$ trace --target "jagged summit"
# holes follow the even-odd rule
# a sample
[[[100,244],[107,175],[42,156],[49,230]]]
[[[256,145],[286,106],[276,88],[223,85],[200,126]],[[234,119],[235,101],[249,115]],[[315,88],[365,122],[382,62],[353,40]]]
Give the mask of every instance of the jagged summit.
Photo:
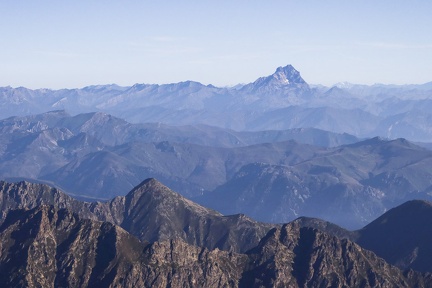
[[[283,67],[278,67],[274,73],[268,76],[259,78],[254,82],[244,86],[242,89],[243,91],[263,93],[270,92],[275,92],[275,90],[288,89],[294,89],[309,90],[309,86],[300,75],[300,74],[292,65],[288,65]]]
[[[284,67],[278,67],[273,74],[266,77],[261,77],[253,83],[256,85],[277,85],[284,86],[288,85],[307,84],[301,76],[299,72],[291,65],[288,65]]]
[[[284,67],[278,67],[275,72],[275,73],[271,75],[272,77],[282,83],[287,84],[293,84],[295,83],[300,84],[304,84],[306,83],[302,77],[301,77],[299,72],[291,65],[288,65]]]
[[[179,217],[175,215],[175,213],[186,214],[202,215],[223,216],[220,213],[197,204],[185,198],[176,192],[175,192],[154,178],[150,178],[145,180],[138,185],[129,193],[125,196],[126,200],[126,205],[128,209],[136,210],[129,213],[141,213],[142,208],[146,206],[146,210],[151,208],[160,210],[161,211],[165,211],[163,215],[169,218],[175,219]],[[139,207],[139,209],[135,208]]]

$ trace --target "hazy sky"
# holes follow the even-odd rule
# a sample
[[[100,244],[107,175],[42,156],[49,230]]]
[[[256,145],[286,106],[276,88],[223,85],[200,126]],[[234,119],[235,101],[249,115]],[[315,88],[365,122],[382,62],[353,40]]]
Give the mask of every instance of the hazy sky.
[[[258,77],[272,74],[277,67],[292,64],[308,83],[329,85],[344,81],[366,84],[380,83],[393,84],[422,83],[432,81],[432,1],[400,0],[355,0],[239,1],[130,1],[88,0],[36,1],[5,0],[0,2],[0,86],[24,86],[30,88],[79,88],[89,85],[114,83],[125,86],[141,83],[171,83],[189,80],[221,86],[252,82]]]

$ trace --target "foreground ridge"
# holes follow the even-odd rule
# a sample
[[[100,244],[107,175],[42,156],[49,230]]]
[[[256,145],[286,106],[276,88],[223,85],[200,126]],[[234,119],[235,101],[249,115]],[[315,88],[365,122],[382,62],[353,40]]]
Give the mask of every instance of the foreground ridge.
[[[192,287],[403,287],[427,287],[432,284],[430,277],[412,271],[405,274],[372,253],[347,240],[342,240],[310,228],[301,227],[295,223],[272,229],[260,242],[258,246],[244,254],[217,250],[209,250],[188,244],[178,239],[174,239],[148,244],[140,241],[118,226],[105,222],[83,219],[66,209],[60,209],[47,205],[42,205],[30,210],[11,210],[0,228],[0,239],[2,244],[0,248],[0,279],[5,287],[60,287]]]
[[[257,222],[243,215],[224,216],[216,211],[205,208],[185,198],[167,187],[155,179],[147,179],[125,196],[117,197],[107,202],[97,202],[93,203],[83,202],[74,199],[59,190],[43,184],[36,184],[27,182],[11,183],[0,181],[0,205],[3,216],[0,220],[0,224],[4,221],[4,217],[9,210],[18,209],[30,209],[43,204],[52,205],[59,208],[66,208],[76,213],[82,218],[109,222],[120,226],[143,241],[151,242],[176,238],[182,239],[190,244],[205,247],[209,249],[219,248],[225,250],[243,252],[255,246],[259,241],[274,225]]]

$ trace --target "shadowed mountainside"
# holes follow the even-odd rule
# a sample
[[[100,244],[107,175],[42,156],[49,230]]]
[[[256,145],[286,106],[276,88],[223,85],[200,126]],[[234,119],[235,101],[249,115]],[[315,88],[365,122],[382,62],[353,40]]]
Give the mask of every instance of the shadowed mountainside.
[[[424,272],[427,271],[432,271],[432,248],[430,244],[432,240],[432,203],[427,201],[412,200],[390,210],[357,232],[356,241],[360,245],[365,248],[373,251],[379,256],[402,269],[411,269]]]

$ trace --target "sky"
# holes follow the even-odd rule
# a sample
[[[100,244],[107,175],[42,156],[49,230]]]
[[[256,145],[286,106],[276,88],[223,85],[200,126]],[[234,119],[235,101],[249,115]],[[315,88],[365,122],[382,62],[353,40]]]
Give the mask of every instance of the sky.
[[[190,80],[217,86],[227,86],[255,81],[259,77],[270,75],[280,66],[292,64],[309,84],[332,85],[339,82],[348,82],[360,84],[420,84],[432,81],[432,0],[403,0],[327,0],[243,1],[239,0],[199,1],[137,1],[83,0],[43,1],[1,0],[0,8],[0,86],[59,89],[64,88],[79,88],[91,85],[110,84],[129,86],[136,83],[159,84],[174,83]]]

